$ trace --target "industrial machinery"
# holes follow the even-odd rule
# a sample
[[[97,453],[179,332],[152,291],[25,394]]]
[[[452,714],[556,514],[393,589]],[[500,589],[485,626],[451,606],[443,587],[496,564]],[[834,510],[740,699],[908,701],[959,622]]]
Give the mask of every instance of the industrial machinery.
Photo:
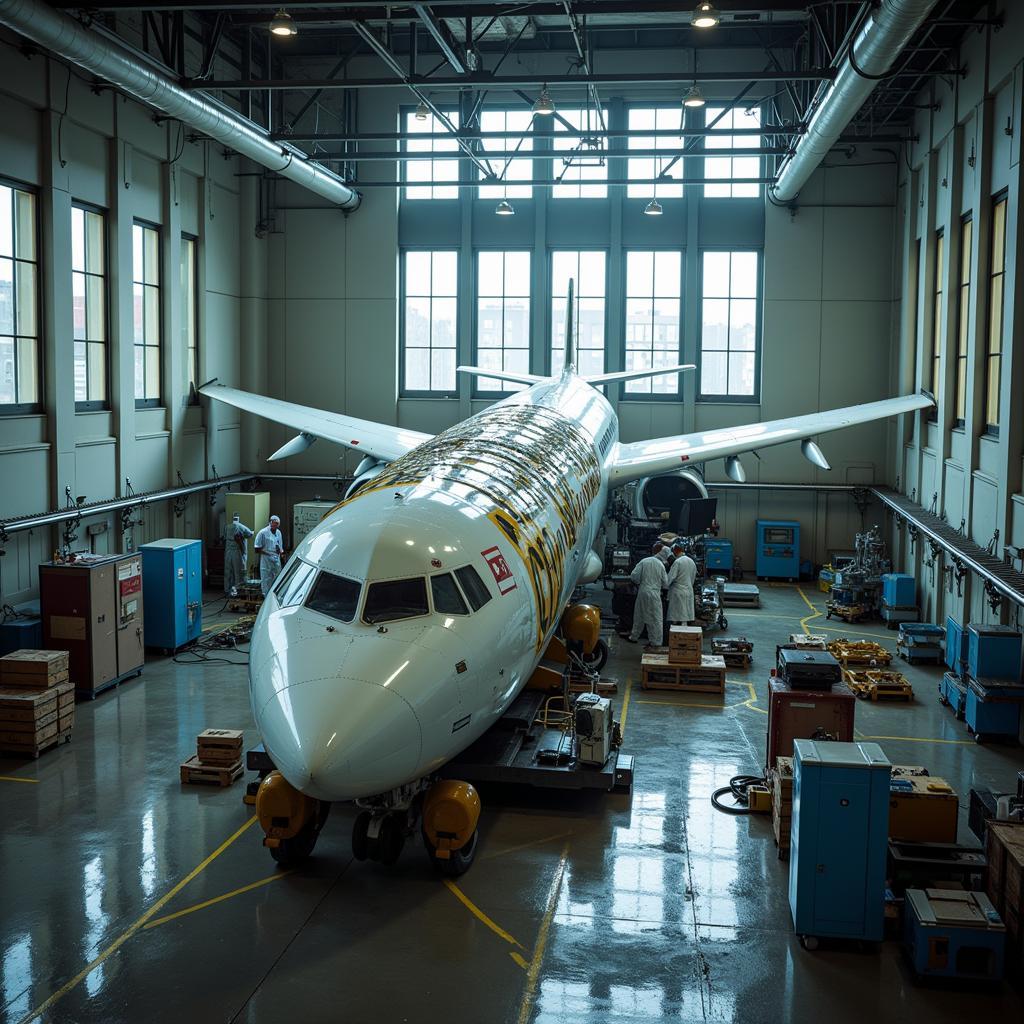
[[[325,516],[338,503],[333,501],[313,500],[298,503],[293,506],[291,547],[293,548],[305,539],[306,535],[320,523]],[[266,525],[265,521],[259,528]]]
[[[729,539],[707,538],[704,541],[704,554],[705,572],[711,574],[719,574],[731,576],[734,566],[733,544]]]
[[[1006,928],[986,894],[945,889],[907,889],[905,893],[904,940],[906,953],[918,978],[951,978],[966,981],[996,982],[1002,979]]]
[[[202,629],[202,541],[195,539],[168,538],[141,545],[143,592],[149,614],[145,635],[146,646],[173,652],[198,638]]]
[[[799,578],[800,549],[800,523],[796,521],[782,520],[756,520],[756,574],[758,579],[782,579],[794,582]]]
[[[142,578],[142,564],[139,554],[106,556],[79,556],[72,562],[52,562],[39,565],[40,605],[43,628],[42,644],[45,649],[69,651],[70,656],[70,676],[78,692],[92,697],[123,680],[141,673],[144,662],[144,632]]]
[[[611,700],[594,693],[584,693],[577,697],[574,709],[575,728],[578,744],[578,759],[582,764],[603,766],[612,752],[613,722]]]
[[[728,629],[728,620],[724,611],[724,602],[726,582],[725,578],[721,576],[715,576],[702,584],[695,592],[695,607],[696,619],[706,630],[715,628]]]
[[[806,948],[814,950],[820,937],[878,941],[883,938],[885,885],[888,839],[890,763],[876,743],[840,743],[798,739],[794,741],[794,772],[790,851],[789,900],[795,930]]]

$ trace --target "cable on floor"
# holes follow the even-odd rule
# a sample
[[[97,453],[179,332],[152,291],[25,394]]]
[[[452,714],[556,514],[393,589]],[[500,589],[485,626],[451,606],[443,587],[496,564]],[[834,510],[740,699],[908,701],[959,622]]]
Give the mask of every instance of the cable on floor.
[[[726,814],[739,815],[753,813],[748,805],[748,789],[753,786],[763,786],[767,783],[763,777],[751,775],[739,775],[731,778],[729,784],[714,791],[711,796],[711,802],[716,809]],[[723,804],[720,799],[724,794],[731,794],[735,802],[731,805]]]

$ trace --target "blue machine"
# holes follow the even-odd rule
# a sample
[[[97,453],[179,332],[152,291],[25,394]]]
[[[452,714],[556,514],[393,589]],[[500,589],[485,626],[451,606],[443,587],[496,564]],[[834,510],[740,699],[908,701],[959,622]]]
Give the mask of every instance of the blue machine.
[[[1018,736],[1021,704],[1024,700],[1024,685],[999,680],[970,678],[967,687],[965,713],[967,727],[973,734],[976,741],[980,742],[993,737],[1009,737],[1014,739]]]
[[[960,675],[964,674],[967,666],[968,656],[968,645],[969,635],[967,630],[951,616],[948,616],[946,626],[945,651],[945,664],[956,673]]]
[[[800,524],[796,521],[756,520],[756,574],[759,579],[784,579],[795,582],[799,577],[800,557]]]
[[[789,889],[789,900],[795,929],[809,949],[815,947],[818,936],[877,941],[883,937],[885,882],[888,839],[891,764],[876,743],[844,743],[794,739],[794,750]]]
[[[732,541],[723,539],[709,539],[704,541],[705,557],[705,566],[709,576],[713,572],[731,572],[734,564]]]
[[[18,650],[28,649],[33,650],[42,649],[42,622],[39,616],[34,615],[15,618],[10,618],[0,624],[0,657]]]
[[[882,585],[882,601],[891,608],[916,608],[916,580],[912,575],[900,573],[890,573],[881,575]]]
[[[1009,626],[972,623],[968,627],[968,668],[970,676],[975,679],[995,679],[1016,680],[1020,679],[1021,661],[1021,635],[1019,631]]]
[[[906,952],[918,977],[937,977],[976,981],[999,981],[1003,974],[1005,927],[985,893],[938,889],[907,889],[905,893],[904,938]]]
[[[966,713],[967,685],[960,676],[952,672],[946,672],[940,684],[940,702],[949,707],[956,719],[963,719]]]
[[[173,651],[193,641],[200,635],[202,626],[202,544],[201,540],[168,538],[142,545],[143,601],[146,609],[145,646]]]

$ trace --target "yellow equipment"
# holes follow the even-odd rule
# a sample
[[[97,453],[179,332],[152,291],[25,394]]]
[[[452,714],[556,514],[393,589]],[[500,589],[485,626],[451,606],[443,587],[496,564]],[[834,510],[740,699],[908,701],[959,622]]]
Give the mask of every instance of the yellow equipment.
[[[475,845],[477,824],[480,816],[481,802],[476,789],[469,783],[457,780],[442,780],[431,787],[424,799],[422,810],[423,834],[432,849],[436,861],[448,861],[454,859],[452,855],[471,844]]]
[[[772,809],[772,792],[765,786],[750,786],[747,790],[747,805],[749,810],[753,813],[770,813]]]
[[[561,633],[571,647],[580,649],[584,655],[590,655],[595,649],[600,639],[600,611],[597,607],[587,604],[576,604],[568,607],[561,617]]]
[[[259,786],[256,796],[256,812],[259,824],[265,834],[264,845],[273,850],[279,848],[282,841],[294,838],[314,821],[319,802],[301,793],[290,785],[279,771],[274,770],[267,774]]]

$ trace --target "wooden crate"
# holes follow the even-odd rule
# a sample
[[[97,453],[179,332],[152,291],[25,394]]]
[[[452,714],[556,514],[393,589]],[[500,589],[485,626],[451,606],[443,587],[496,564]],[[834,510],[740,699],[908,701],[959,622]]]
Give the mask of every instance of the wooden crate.
[[[692,666],[699,666],[702,652],[703,632],[701,628],[681,625],[673,625],[669,627],[668,642],[668,659],[672,664]]]
[[[31,732],[60,718],[74,717],[74,691],[73,684],[66,682],[46,689],[23,689],[15,687],[0,687],[0,732]]]
[[[227,766],[233,765],[242,758],[243,734],[240,730],[216,729],[206,729],[197,736],[197,758],[203,765]]]
[[[243,775],[244,770],[241,759],[230,765],[213,765],[201,763],[197,756],[193,756],[180,765],[180,779],[182,784],[195,784],[216,785],[222,787],[229,786]]]
[[[33,689],[44,689],[68,680],[69,662],[69,655],[67,651],[50,651],[22,649],[0,657],[0,686],[7,687]]]
[[[724,658],[712,655],[703,655],[698,666],[679,665],[671,662],[666,654],[644,654],[641,663],[641,684],[643,689],[673,690],[683,692],[724,694],[726,669]]]
[[[792,806],[792,794],[793,778],[791,757],[776,757],[776,767],[769,769],[769,779],[772,791],[772,810],[773,832],[780,859],[788,858],[790,845]]]
[[[986,855],[988,864],[987,893],[995,908],[1002,916],[1008,908],[1015,911],[1019,917],[1024,916],[1021,900],[1022,870],[1024,872],[1024,825],[993,821],[988,823],[986,839]]]

